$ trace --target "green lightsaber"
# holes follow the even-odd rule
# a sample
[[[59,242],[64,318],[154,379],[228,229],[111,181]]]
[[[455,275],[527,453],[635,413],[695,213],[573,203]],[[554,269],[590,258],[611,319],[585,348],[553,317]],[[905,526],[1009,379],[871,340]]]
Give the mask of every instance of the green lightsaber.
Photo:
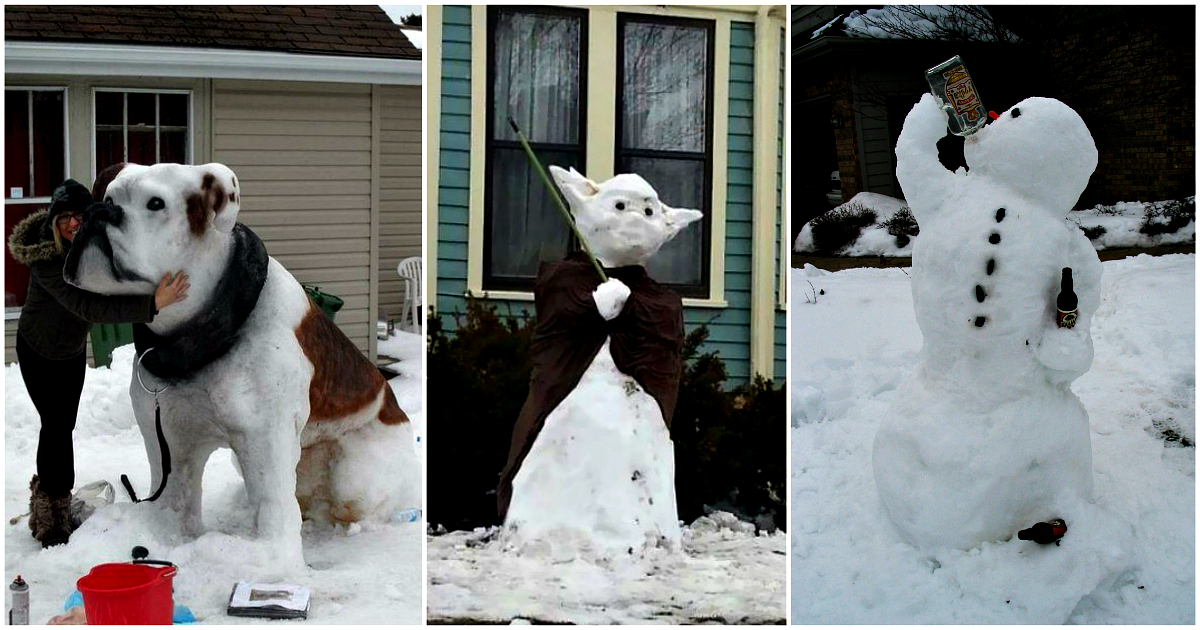
[[[508,122],[517,136],[520,143],[526,154],[528,160],[540,177],[573,233],[578,240],[584,252],[597,271],[602,281],[606,282],[608,278],[599,262],[592,253],[585,239],[579,231],[571,214],[561,197],[558,188],[552,181],[530,146],[526,138],[512,117],[508,115]]]

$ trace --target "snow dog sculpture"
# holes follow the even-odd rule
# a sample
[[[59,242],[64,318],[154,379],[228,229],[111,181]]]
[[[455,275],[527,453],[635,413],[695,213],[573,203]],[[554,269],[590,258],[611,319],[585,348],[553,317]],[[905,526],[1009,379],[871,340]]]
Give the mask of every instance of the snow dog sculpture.
[[[885,509],[906,540],[920,546],[974,547],[985,541],[1009,540],[1020,528],[1059,517],[1070,523],[1091,495],[1093,485],[1089,416],[1069,384],[1088,370],[1094,355],[1089,326],[1100,301],[1101,264],[1091,243],[1066,216],[1084,190],[1099,158],[1085,122],[1065,104],[1048,98],[1027,98],[964,141],[968,169],[951,172],[940,164],[936,144],[946,133],[947,120],[931,95],[926,94],[908,115],[897,143],[897,176],[921,231],[914,250],[912,289],[916,319],[924,336],[919,365],[899,389],[875,439],[873,454],[874,475]],[[1078,320],[1073,328],[1059,328],[1055,306],[1064,268],[1071,268],[1078,300]]]
[[[157,503],[179,514],[186,534],[201,534],[201,481],[206,461],[216,448],[231,447],[242,472],[260,540],[268,541],[279,563],[301,564],[301,519],[305,516],[342,522],[387,518],[396,508],[420,505],[421,483],[411,426],[382,375],[311,301],[297,280],[267,252],[257,236],[237,220],[242,196],[235,173],[224,165],[121,164],[102,171],[92,191],[96,200],[66,259],[65,276],[71,284],[103,294],[149,294],[164,272],[186,270],[192,286],[190,297],[161,311],[149,325],[134,325],[137,354],[130,394],[152,467],[151,489],[162,487]],[[163,487],[164,466],[169,460],[170,473]],[[156,406],[161,415],[161,437],[156,421]]]
[[[632,552],[648,545],[677,544],[681,536],[675,502],[673,448],[669,430],[682,370],[683,319],[681,298],[647,276],[645,265],[660,247],[703,214],[696,210],[672,208],[661,202],[655,190],[637,174],[621,174],[599,185],[575,171],[550,166],[551,174],[566,198],[581,234],[610,278],[602,283],[596,268],[580,253],[561,261],[541,264],[535,290],[538,324],[532,344],[533,368],[530,391],[515,427],[508,461],[498,489],[498,510],[509,532],[523,542],[562,536],[602,554]]]

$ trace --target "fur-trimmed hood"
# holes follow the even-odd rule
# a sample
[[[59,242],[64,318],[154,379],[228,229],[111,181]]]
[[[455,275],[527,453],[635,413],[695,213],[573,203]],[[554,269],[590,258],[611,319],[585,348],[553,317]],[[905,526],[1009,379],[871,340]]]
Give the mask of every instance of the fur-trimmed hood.
[[[48,208],[39,210],[28,216],[15,226],[8,242],[9,250],[16,261],[27,266],[42,261],[50,260],[63,255],[53,237],[44,230],[45,222],[49,212]]]

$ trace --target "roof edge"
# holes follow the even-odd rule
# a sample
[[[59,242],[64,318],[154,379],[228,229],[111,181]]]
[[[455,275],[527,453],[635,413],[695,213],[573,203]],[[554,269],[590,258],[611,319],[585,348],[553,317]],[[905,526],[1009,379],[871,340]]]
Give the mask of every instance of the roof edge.
[[[422,60],[318,55],[225,49],[115,44],[73,44],[57,42],[5,41],[5,74],[52,74],[106,76],[131,76],[308,81],[373,84],[420,85],[422,81]]]

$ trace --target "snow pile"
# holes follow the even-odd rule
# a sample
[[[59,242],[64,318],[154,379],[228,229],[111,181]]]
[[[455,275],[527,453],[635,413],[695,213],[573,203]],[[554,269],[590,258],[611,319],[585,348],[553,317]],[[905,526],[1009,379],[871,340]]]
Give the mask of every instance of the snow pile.
[[[534,546],[518,550],[507,544],[499,528],[432,536],[428,540],[428,621],[461,624],[538,622],[587,624],[778,623],[785,622],[785,534],[755,535],[751,523],[734,524],[718,512],[682,529],[681,551],[651,547],[629,556],[605,557],[571,551],[570,545]]]
[[[792,299],[792,467],[792,621],[796,623],[1079,623],[1194,624],[1195,614],[1195,451],[1170,438],[1170,430],[1192,443],[1195,435],[1195,255],[1143,256],[1105,263],[1099,303],[1091,326],[1096,351],[1092,369],[1071,386],[1089,411],[1094,473],[1094,503],[1084,505],[1058,547],[1017,540],[981,544],[966,551],[943,547],[920,549],[906,544],[882,507],[872,472],[871,446],[883,416],[897,399],[901,383],[918,364],[922,338],[913,309],[910,276],[900,269],[855,269],[825,275],[793,269],[793,286],[812,284],[826,292],[814,306],[796,294]]]
[[[919,236],[912,236],[904,247],[897,247],[897,237],[889,233],[883,224],[897,212],[907,207],[905,201],[877,193],[862,192],[857,194],[849,201],[829,212],[835,212],[857,204],[875,212],[877,216],[875,223],[863,229],[861,235],[843,251],[837,252],[841,255],[858,256],[882,255],[889,256],[910,256],[915,242]],[[794,252],[815,252],[812,232],[813,222],[810,221],[803,226],[794,243]]]
[[[1092,488],[1091,455],[1087,413],[1069,386],[1092,362],[1091,317],[1099,303],[1101,263],[1084,235],[1064,220],[1097,163],[1097,151],[1084,122],[1074,111],[1054,99],[1027,98],[967,140],[964,148],[970,171],[949,172],[940,164],[936,145],[946,129],[945,114],[928,94],[908,115],[897,144],[897,174],[922,228],[922,238],[914,250],[912,284],[915,315],[924,337],[920,364],[900,387],[874,442],[873,461],[877,485],[887,511],[908,541],[925,546],[976,547],[979,543],[1003,540],[1036,522],[1062,518],[1069,524],[1085,515]],[[1059,328],[1055,303],[1068,268],[1072,270],[1079,317],[1074,328]]]
[[[209,461],[204,478],[204,514],[206,533],[192,541],[179,536],[179,525],[153,506],[130,504],[119,482],[119,474],[128,473],[135,488],[149,488],[149,465],[128,397],[133,357],[133,345],[114,350],[112,368],[88,369],[74,437],[77,487],[102,478],[117,487],[117,503],[98,510],[64,545],[44,550],[31,536],[25,518],[7,526],[5,541],[5,568],[10,577],[20,573],[31,585],[31,622],[42,623],[62,611],[63,602],[74,591],[76,580],[98,563],[128,561],[133,545],[147,546],[151,558],[169,560],[180,567],[174,582],[176,603],[190,607],[201,623],[238,623],[243,620],[223,614],[233,585],[237,580],[278,581],[308,585],[313,593],[310,620],[320,623],[377,623],[420,624],[423,617],[420,579],[422,558],[421,523],[365,523],[334,527],[305,522],[302,533],[307,571],[280,575],[265,547],[252,539],[253,519],[243,482],[227,449],[218,450]],[[39,420],[23,384],[17,364],[5,367],[5,507],[9,518],[28,512],[28,481],[34,470]],[[402,333],[387,341],[401,350],[388,354],[405,358],[391,367],[402,374],[389,383],[420,436],[425,418],[420,362],[422,336]]]
[[[1101,206],[1069,212],[1067,220],[1088,231],[1102,226],[1104,232],[1090,240],[1097,250],[1121,248],[1143,248],[1195,242],[1195,220],[1175,231],[1151,235],[1140,232],[1147,219],[1147,214],[1154,215],[1170,202],[1120,202],[1110,206]],[[911,236],[905,247],[898,247],[894,236],[888,234],[883,222],[907,203],[903,200],[876,193],[863,192],[856,195],[849,201],[830,211],[842,209],[856,203],[875,211],[878,216],[876,223],[863,229],[861,236],[838,255],[866,256],[909,257],[921,235]],[[793,250],[802,253],[815,253],[812,236],[812,221],[803,226],[794,243]],[[1194,197],[1189,197],[1179,203],[1194,203]]]
[[[558,532],[584,546],[604,553],[625,554],[627,549],[661,544],[678,545],[680,535],[675,499],[673,446],[658,403],[614,365],[607,340],[573,391],[551,412],[514,480],[512,499],[505,522],[512,539],[538,545]]]

